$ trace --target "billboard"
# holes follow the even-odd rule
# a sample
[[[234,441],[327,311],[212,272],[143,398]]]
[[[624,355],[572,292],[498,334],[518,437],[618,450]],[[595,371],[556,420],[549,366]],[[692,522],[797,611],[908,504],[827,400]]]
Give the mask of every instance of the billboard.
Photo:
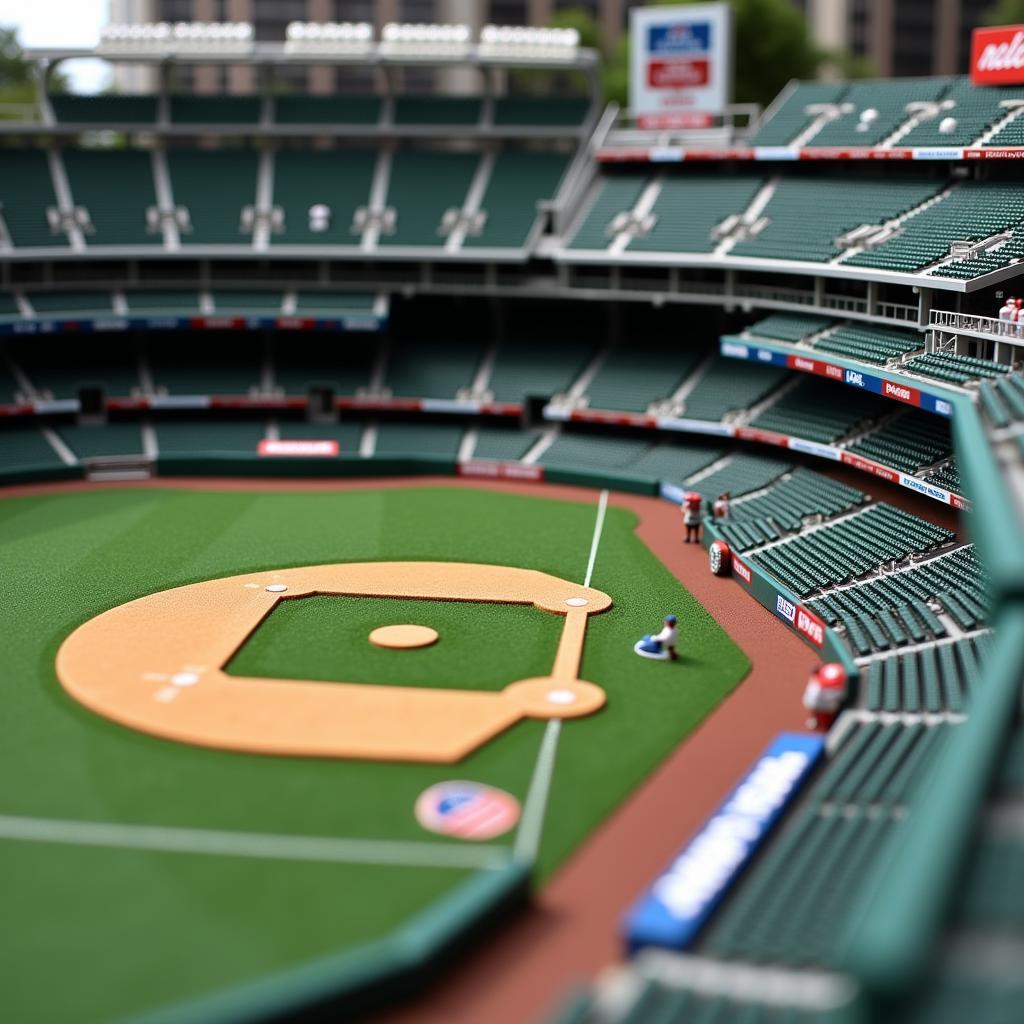
[[[630,9],[631,52],[630,85],[630,107],[640,127],[657,128],[707,127],[725,108],[731,99],[733,34],[731,9],[728,3],[703,4]]]
[[[971,83],[982,85],[1014,84],[1024,82],[1024,24],[991,28],[980,28],[973,31],[970,70]]]

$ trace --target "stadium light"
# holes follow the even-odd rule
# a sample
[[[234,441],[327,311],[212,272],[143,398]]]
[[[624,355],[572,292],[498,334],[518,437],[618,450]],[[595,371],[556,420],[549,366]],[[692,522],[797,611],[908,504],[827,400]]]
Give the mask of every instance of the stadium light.
[[[468,53],[471,40],[471,33],[468,26],[460,24],[419,24],[389,23],[383,26],[381,51],[399,54],[434,56],[440,55],[459,56]]]
[[[129,24],[111,23],[101,31],[100,41],[96,49],[96,53],[149,55],[166,53],[199,54],[249,53],[252,49],[254,35],[252,24],[237,22],[180,22],[173,24],[161,23]]]
[[[291,53],[367,53],[373,44],[373,26],[365,22],[328,22],[324,23],[293,21],[286,28],[285,51]]]
[[[580,43],[580,37],[577,30],[569,28],[544,28],[485,25],[480,34],[480,51],[482,56],[544,58],[563,60],[574,55]]]

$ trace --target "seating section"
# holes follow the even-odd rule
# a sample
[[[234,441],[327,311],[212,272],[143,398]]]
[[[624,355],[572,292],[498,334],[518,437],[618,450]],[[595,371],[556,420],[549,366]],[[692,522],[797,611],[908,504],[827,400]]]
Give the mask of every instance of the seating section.
[[[832,587],[904,561],[912,555],[922,554],[952,540],[953,533],[885,503],[879,503],[858,514],[841,519],[807,535],[801,534],[750,556],[759,566],[802,598],[807,598],[816,590]]]
[[[667,398],[688,378],[706,353],[703,348],[674,346],[629,339],[609,353],[597,373],[588,385],[586,395],[589,407],[593,409],[645,412],[654,401]]]
[[[216,340],[188,336],[152,334],[146,341],[147,361],[156,392],[173,395],[246,395],[259,390],[263,348],[250,337],[227,334],[217,336]]]
[[[53,469],[61,466],[62,462],[40,429],[34,426],[0,429],[0,472],[12,472],[32,469]]]
[[[932,471],[926,474],[925,479],[929,483],[957,494],[962,494],[962,484],[955,458],[950,460]]]
[[[705,954],[795,966],[833,965],[842,951],[847,928],[870,893],[877,878],[876,867],[900,829],[908,827],[903,812],[909,795],[925,774],[953,725],[942,723],[934,725],[870,722],[857,723],[846,729],[798,811],[759,860],[755,871],[748,872],[713,920],[702,948]]]
[[[143,452],[142,438],[139,424],[134,422],[110,422],[102,425],[87,425],[69,424],[60,426],[56,432],[60,438],[79,460],[115,456],[136,456]]]
[[[139,150],[66,150],[62,156],[75,204],[88,210],[93,230],[86,234],[88,246],[121,245],[162,245],[162,237],[159,232],[149,232],[146,221],[146,209],[157,206],[150,154]]]
[[[737,242],[730,251],[731,256],[810,261],[828,261],[840,256],[845,249],[836,242],[841,236],[865,225],[880,225],[909,211],[933,196],[940,186],[932,179],[838,178],[818,173],[811,177],[795,174],[780,180],[762,215],[768,224],[752,238]]]
[[[47,218],[47,209],[58,207],[46,154],[40,150],[5,149],[3,153],[3,173],[0,177],[0,209],[10,237],[15,247],[49,247],[64,248],[70,243],[63,232],[52,233]]]
[[[383,247],[394,246],[442,246],[445,240],[440,230],[443,214],[449,209],[461,209],[481,157],[474,153],[410,149],[399,150],[393,157],[386,206],[394,208],[396,219],[393,233],[382,232],[378,244]]]
[[[628,438],[584,433],[563,433],[559,434],[555,441],[540,457],[540,462],[547,466],[598,468],[615,471],[628,469],[651,446],[647,439]]]
[[[330,317],[343,316],[367,316],[374,315],[377,304],[377,295],[367,292],[343,292],[303,291],[296,291],[296,315],[314,315]]]
[[[5,353],[27,378],[39,398],[77,399],[81,388],[88,386],[102,386],[110,396],[130,397],[140,387],[135,350],[126,336],[117,334],[92,334],[87,346],[72,336],[48,338],[43,346],[36,338],[17,339],[4,345]]]
[[[824,444],[836,443],[850,433],[881,417],[888,409],[883,400],[868,392],[845,391],[834,382],[809,378],[800,381],[780,399],[751,420],[750,426]]]
[[[48,97],[57,120],[62,123],[127,125],[152,124],[157,120],[157,99],[155,95],[85,95],[55,94]]]
[[[974,254],[970,259],[952,261],[934,269],[930,275],[965,280],[971,280],[1006,266],[1015,265],[1024,257],[1024,231],[1014,228],[1014,235],[1007,240],[999,242],[991,248]]]
[[[566,391],[576,379],[594,355],[595,343],[592,339],[567,334],[554,344],[550,338],[522,336],[517,334],[499,345],[488,386],[495,402],[521,404],[529,397],[548,397]]]
[[[868,500],[868,496],[859,490],[831,480],[810,470],[797,469],[790,475],[769,487],[768,491],[753,498],[732,503],[728,519],[720,522],[718,526],[724,538],[733,549],[741,551],[778,539],[785,533],[798,532],[806,519],[812,517],[828,518],[852,509]]]
[[[274,345],[274,374],[276,386],[288,395],[307,395],[312,387],[330,388],[338,395],[349,396],[369,387],[380,344],[379,338],[371,333],[351,332],[338,337],[329,335],[301,335],[284,339],[278,336]]]
[[[982,407],[994,427],[1000,428],[1008,426],[1013,422],[1024,420],[1024,376],[1018,372],[990,379],[981,380],[979,387],[979,399]]]
[[[913,331],[850,322],[836,328],[816,340],[813,348],[861,361],[880,365],[923,348],[923,336]]]
[[[384,422],[377,424],[376,455],[406,455],[413,454],[435,456],[455,460],[465,428],[460,425],[425,423]]]
[[[569,244],[570,249],[606,249],[614,236],[610,233],[610,224],[618,214],[632,210],[647,180],[644,176],[629,174],[625,175],[607,175],[599,178],[584,215]]]
[[[648,233],[630,240],[626,252],[712,252],[718,243],[712,235],[713,229],[728,217],[744,211],[763,184],[762,178],[744,175],[734,176],[689,175],[664,180],[651,212],[656,219],[653,227]]]
[[[952,442],[948,421],[932,415],[913,412],[905,412],[897,415],[878,430],[858,440],[849,447],[850,451],[906,473],[913,474],[952,455]]]
[[[223,95],[188,95],[170,96],[170,115],[172,123],[183,124],[255,124],[259,122],[263,99],[259,96]]]
[[[933,116],[922,120],[900,139],[898,145],[916,147],[967,146],[977,142],[987,129],[1007,115],[1007,108],[1000,106],[1002,100],[1021,96],[1019,88],[998,88],[974,86],[966,76],[955,80],[942,95],[942,108]],[[1000,145],[1017,144],[1001,142]],[[989,144],[996,144],[995,137]]]
[[[568,163],[567,155],[555,152],[506,151],[498,155],[480,206],[487,217],[479,234],[467,234],[462,244],[463,249],[473,249],[481,247],[503,247],[520,248],[526,244],[533,229],[538,215],[537,203],[555,195]]]
[[[500,126],[577,127],[583,124],[590,109],[590,103],[585,97],[563,96],[499,96],[494,101],[494,125]]]
[[[405,338],[396,343],[389,354],[387,370],[384,383],[395,397],[425,397],[455,399],[457,390],[470,387],[483,353],[482,344],[456,340]]]
[[[126,292],[125,297],[130,315],[144,315],[166,313],[174,315],[198,315],[200,311],[199,293],[195,290],[182,291],[170,290],[149,291],[140,289]]]
[[[810,106],[837,103],[846,88],[845,83],[799,82],[771,117],[761,123],[748,141],[753,146],[784,146],[793,142],[811,123],[818,114],[807,111]]]
[[[378,122],[380,115],[381,101],[379,97],[370,95],[285,95],[274,96],[274,121],[279,124],[302,125],[372,125]]]
[[[159,455],[191,455],[200,454],[255,455],[260,441],[265,435],[265,424],[261,421],[239,420],[212,420],[205,418],[196,420],[186,419],[162,420],[155,425]]]
[[[255,204],[257,165],[257,153],[247,150],[195,150],[175,149],[168,151],[167,158],[175,204],[188,210],[192,229],[181,234],[183,246],[204,245],[251,245],[253,235],[242,231],[241,217],[242,207]]]
[[[322,423],[284,420],[279,423],[280,438],[287,440],[336,440],[339,445],[339,454],[344,457],[357,457],[364,427],[361,422],[343,420],[338,422]]]
[[[994,378],[1011,373],[1011,366],[1002,363],[944,352],[934,352],[911,358],[902,369],[949,383],[961,385],[983,378]]]
[[[730,456],[726,462],[712,472],[696,481],[686,481],[686,488],[700,494],[708,501],[714,500],[721,493],[728,492],[735,498],[763,488],[794,468],[790,463],[761,456],[737,454]]]
[[[773,314],[745,328],[746,333],[758,337],[783,341],[796,344],[826,329],[835,323],[831,318],[804,314]]]
[[[1017,108],[1018,114],[1005,124],[987,141],[986,146],[998,147],[1007,146],[1019,146],[1024,145],[1024,121],[1022,121],[1020,112],[1022,108],[1019,104]],[[1008,89],[1009,98],[1020,100],[1022,97],[1019,89]]]
[[[842,97],[842,105],[849,108],[827,124],[806,143],[811,146],[876,146],[893,134],[910,116],[906,106],[911,103],[937,100],[946,89],[948,80],[943,78],[901,78],[896,80],[856,82],[849,86]]]
[[[284,218],[283,231],[272,236],[272,245],[359,245],[361,238],[352,232],[355,210],[368,203],[377,154],[369,150],[339,149],[335,150],[281,150],[276,154],[274,162],[273,204],[281,208]],[[330,212],[327,224],[311,220],[310,209],[318,205],[326,205]]]
[[[719,421],[735,410],[750,408],[764,398],[784,381],[790,372],[784,368],[757,364],[716,357],[708,368],[701,376],[695,388],[686,398],[682,415],[691,419]]]
[[[859,655],[927,642],[947,636],[948,630],[936,613],[936,608],[949,615],[962,631],[976,630],[984,624],[987,617],[987,577],[977,562],[973,547],[963,546],[944,556],[929,560],[909,570],[887,574],[863,584],[838,590],[810,602],[810,607],[830,625],[843,627],[848,644]]]
[[[1024,196],[1015,183],[965,181],[956,186],[946,197],[906,221],[897,236],[869,251],[862,252],[845,260],[843,265],[865,267],[888,271],[916,272],[950,256],[950,245],[955,242],[978,242],[1007,230],[1024,229]]]
[[[517,461],[522,459],[537,440],[537,436],[534,432],[522,431],[513,427],[506,428],[492,427],[479,427],[477,431],[477,435],[472,457],[476,459],[485,459],[503,461]]]
[[[927,713],[964,712],[971,693],[980,685],[982,664],[991,644],[992,634],[986,634],[925,646],[915,650],[871,660],[862,670],[864,702],[868,710],[890,712]]]
[[[394,100],[394,121],[396,125],[475,125],[479,123],[482,109],[482,99],[476,96],[454,96],[409,94],[396,96]]]
[[[692,442],[665,442],[652,446],[631,464],[631,473],[657,481],[664,480],[679,482],[704,469],[721,458],[725,453],[722,449],[709,445]]]

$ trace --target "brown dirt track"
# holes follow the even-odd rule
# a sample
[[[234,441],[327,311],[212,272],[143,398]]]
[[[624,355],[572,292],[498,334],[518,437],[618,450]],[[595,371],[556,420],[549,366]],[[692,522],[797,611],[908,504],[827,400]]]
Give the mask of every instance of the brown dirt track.
[[[452,968],[433,987],[410,1004],[373,1017],[377,1024],[517,1024],[544,1019],[574,982],[586,980],[621,956],[618,927],[624,910],[696,830],[778,731],[803,729],[802,689],[818,657],[772,614],[755,603],[735,582],[711,576],[703,547],[682,544],[679,509],[659,499],[611,493],[610,504],[635,510],[640,520],[638,535],[730,634],[754,665],[746,679],[583,845],[534,899],[533,904]],[[570,500],[596,501],[593,490],[559,485],[455,480],[447,476],[349,481],[186,478],[97,485],[88,483],[26,485],[4,489],[4,497],[106,487],[185,487],[226,490],[341,490],[426,486],[473,487]],[[854,473],[847,480],[891,502],[943,524],[954,518],[939,505]]]

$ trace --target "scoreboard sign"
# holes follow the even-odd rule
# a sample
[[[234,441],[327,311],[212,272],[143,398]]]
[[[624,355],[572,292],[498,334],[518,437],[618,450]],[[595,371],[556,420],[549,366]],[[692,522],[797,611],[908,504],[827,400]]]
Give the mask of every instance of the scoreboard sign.
[[[730,102],[732,71],[732,22],[730,5],[726,3],[630,9],[631,48],[630,105],[639,126],[646,128],[684,128],[709,126]]]
[[[971,65],[971,82],[980,85],[994,85],[1024,83],[1024,24],[994,28],[975,29],[972,38]]]

